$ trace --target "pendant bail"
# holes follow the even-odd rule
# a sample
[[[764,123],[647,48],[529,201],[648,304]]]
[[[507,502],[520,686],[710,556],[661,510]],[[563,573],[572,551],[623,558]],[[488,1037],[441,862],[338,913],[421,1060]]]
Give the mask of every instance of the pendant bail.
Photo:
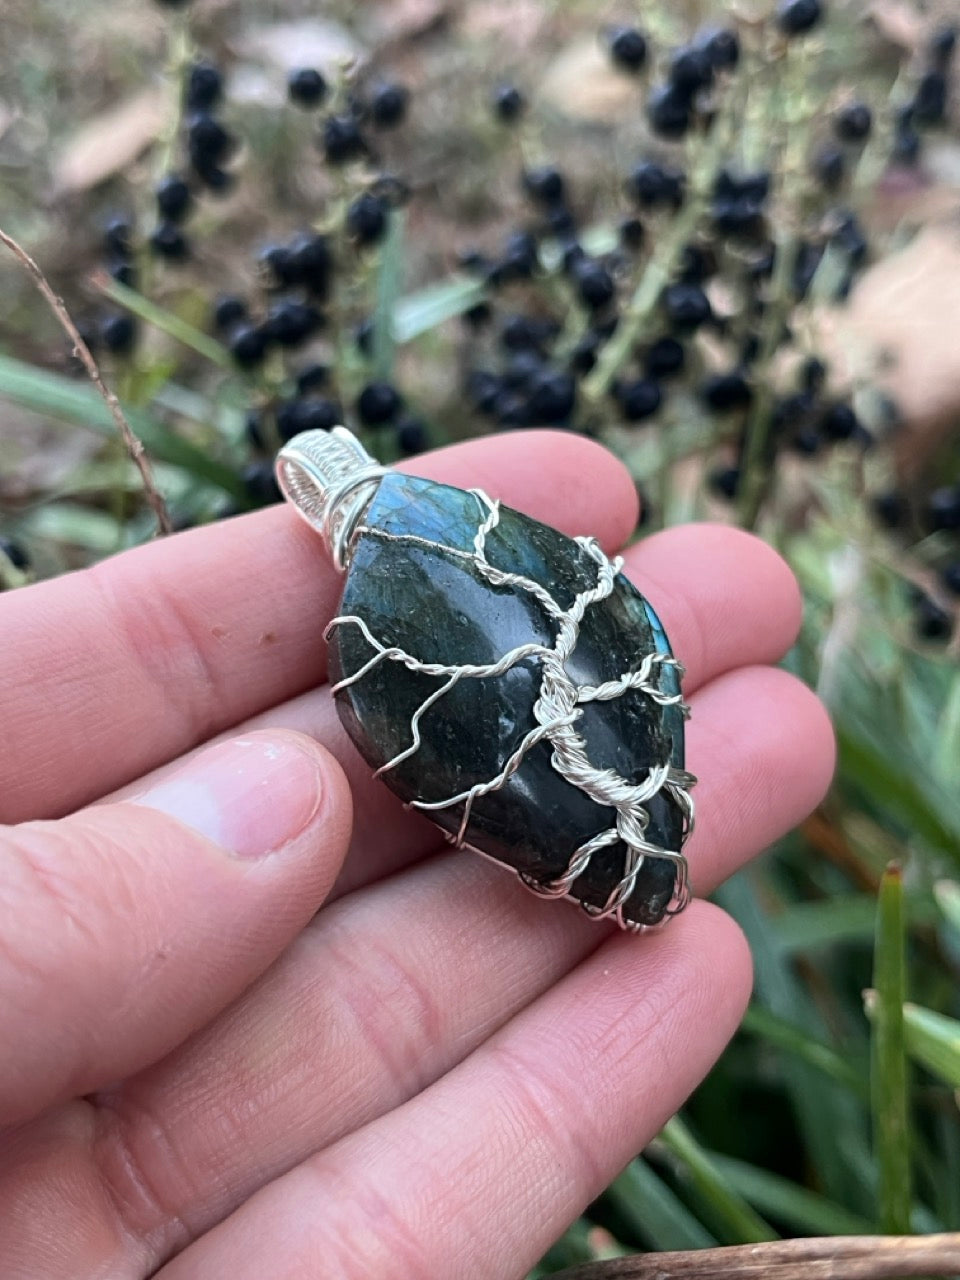
[[[279,451],[275,467],[277,480],[283,494],[300,516],[322,537],[335,566],[341,573],[348,566],[352,537],[360,518],[374,495],[380,480],[388,472],[365,449],[353,433],[343,426],[336,426],[329,430],[313,430],[297,435]]]

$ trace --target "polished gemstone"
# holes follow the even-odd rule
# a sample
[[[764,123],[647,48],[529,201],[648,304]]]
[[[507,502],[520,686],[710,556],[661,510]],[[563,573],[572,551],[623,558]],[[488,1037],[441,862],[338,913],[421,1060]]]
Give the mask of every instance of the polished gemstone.
[[[386,783],[403,801],[437,804],[501,776],[501,785],[475,796],[462,834],[463,842],[543,884],[563,875],[575,850],[616,823],[616,812],[561,775],[547,736],[528,746],[512,773],[504,768],[538,724],[534,709],[543,691],[543,661],[536,651],[519,657],[494,674],[450,679],[451,668],[492,666],[522,645],[554,648],[561,623],[557,616],[598,585],[598,561],[586,546],[503,506],[494,516],[479,495],[391,472],[383,478],[356,531],[338,620],[330,629],[331,677],[336,682],[358,676],[337,693],[338,714],[360,752]],[[642,690],[630,688],[607,700],[584,701],[575,720],[591,765],[633,783],[643,782],[652,766],[683,767],[683,717],[679,706],[663,707]],[[575,686],[594,686],[618,680],[652,652],[670,653],[665,633],[652,607],[621,574],[609,595],[587,604],[563,671]],[[675,864],[667,859],[647,857],[623,913],[627,920],[648,925],[661,919],[675,889]],[[579,901],[601,907],[622,877],[627,848],[620,840],[595,852],[571,891]],[[648,802],[647,840],[663,849],[680,850],[683,826],[680,806],[663,790]],[[429,810],[429,816],[453,837],[459,834],[465,810],[463,802]],[[485,520],[491,525],[483,543],[486,564],[526,581],[501,582],[478,566],[473,542]],[[666,695],[679,693],[678,674],[672,666],[655,667],[651,682]],[[377,644],[398,652],[377,660]],[[446,671],[423,671],[433,663]]]

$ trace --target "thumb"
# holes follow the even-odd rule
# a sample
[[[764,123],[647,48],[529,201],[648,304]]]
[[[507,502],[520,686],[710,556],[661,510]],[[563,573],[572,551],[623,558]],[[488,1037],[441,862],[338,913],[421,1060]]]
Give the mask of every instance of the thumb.
[[[0,1056],[0,1125],[27,1118],[51,1103],[104,1086],[158,1059],[230,1002],[269,965],[321,904],[339,869],[349,838],[351,803],[347,781],[331,756],[305,735],[265,730],[212,746],[124,801],[91,807],[62,820],[0,827],[0,1006],[3,1010],[5,1050]]]

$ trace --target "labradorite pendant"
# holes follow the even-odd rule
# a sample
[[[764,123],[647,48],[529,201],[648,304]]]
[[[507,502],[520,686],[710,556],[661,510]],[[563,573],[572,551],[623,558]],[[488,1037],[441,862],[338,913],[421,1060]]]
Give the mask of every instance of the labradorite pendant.
[[[591,914],[633,929],[652,925],[686,905],[688,890],[683,845],[693,825],[692,776],[684,770],[684,704],[680,690],[681,671],[653,608],[591,538],[571,538],[493,501],[480,490],[466,491],[380,468],[346,429],[301,434],[282,450],[276,466],[281,487],[298,512],[322,534],[338,568],[347,571],[340,608],[328,627],[330,675],[341,721],[363,758],[403,801],[428,815],[457,846],[467,846],[515,869],[527,886],[543,896],[573,898]]]

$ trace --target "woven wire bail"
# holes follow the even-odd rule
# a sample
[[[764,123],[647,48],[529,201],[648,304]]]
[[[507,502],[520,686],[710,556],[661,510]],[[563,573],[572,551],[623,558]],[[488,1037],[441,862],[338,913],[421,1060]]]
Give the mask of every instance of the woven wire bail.
[[[293,438],[278,454],[275,470],[281,491],[297,512],[322,537],[336,569],[343,571],[348,565],[352,537],[361,516],[376,491],[378,482],[387,472],[363,447],[358,439],[344,426],[336,426],[329,431],[317,430],[302,433]]]

